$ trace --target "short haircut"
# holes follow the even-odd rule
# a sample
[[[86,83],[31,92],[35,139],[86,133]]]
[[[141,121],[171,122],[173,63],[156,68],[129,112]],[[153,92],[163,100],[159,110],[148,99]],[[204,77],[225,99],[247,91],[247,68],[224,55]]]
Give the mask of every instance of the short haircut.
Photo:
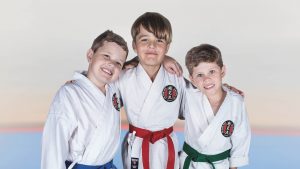
[[[192,75],[194,66],[195,67],[198,66],[199,63],[206,62],[210,63],[215,62],[221,69],[223,66],[222,56],[220,50],[216,47],[209,44],[202,44],[200,45],[192,48],[186,53],[185,63],[190,75]]]
[[[91,49],[94,51],[92,52],[96,52],[98,49],[99,48],[103,46],[105,41],[108,42],[113,42],[119,45],[126,53],[126,57],[127,59],[128,51],[128,47],[126,41],[119,35],[110,30],[107,30],[101,34],[94,40]]]
[[[136,19],[136,20],[133,24],[131,30],[131,34],[134,42],[136,40],[136,36],[139,34],[140,30],[140,26],[142,26],[149,32],[153,33],[157,38],[166,40],[167,44],[170,44],[172,40],[172,28],[170,23],[169,20],[162,15],[158,13],[154,12],[147,12],[145,13]]]

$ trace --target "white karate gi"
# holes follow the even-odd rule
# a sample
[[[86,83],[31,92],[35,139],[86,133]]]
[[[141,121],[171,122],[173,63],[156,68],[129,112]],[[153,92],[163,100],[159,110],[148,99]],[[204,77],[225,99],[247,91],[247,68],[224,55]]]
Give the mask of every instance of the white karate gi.
[[[248,154],[250,145],[251,133],[244,102],[241,96],[224,88],[227,93],[223,102],[216,115],[215,116],[206,96],[197,89],[193,87],[191,83],[187,83],[184,111],[185,121],[185,142],[188,144],[200,153],[208,155],[218,154],[230,149],[231,149],[229,160],[225,160],[214,162],[216,169],[227,169],[230,167],[239,167],[248,164]],[[227,135],[227,137],[223,136],[222,131],[222,124],[229,119],[234,125],[232,136]],[[209,163],[201,162],[195,162],[191,161],[190,168],[195,169],[211,169],[212,167]],[[183,168],[184,161],[187,155],[183,151],[180,156],[180,168]]]
[[[120,103],[118,91],[113,84],[108,84],[106,87],[106,95],[103,94],[87,77],[80,73],[75,73],[73,77],[75,81],[65,85],[60,88],[55,97],[51,106],[44,129],[42,141],[42,150],[41,169],[66,169],[65,162],[67,160],[81,164],[88,165],[102,165],[112,160],[118,148],[120,137],[120,118],[117,103]],[[113,101],[115,102],[115,106],[113,105]]]
[[[129,123],[134,126],[152,131],[156,131],[168,128],[174,125],[179,113],[179,110],[183,95],[182,80],[175,75],[170,74],[161,66],[153,83],[141,65],[140,64],[136,67],[128,70],[121,75],[118,82],[121,95]],[[132,157],[139,158],[139,169],[143,169],[141,147],[143,138],[135,137],[130,132],[125,139],[123,145],[123,152],[122,152],[124,168],[130,168],[131,159]],[[168,154],[168,148],[167,139],[163,138],[153,144],[150,143],[150,151],[149,160],[151,169],[165,169],[167,164]],[[172,132],[171,137],[173,141],[175,150],[175,168],[179,168],[179,164],[177,152],[178,152],[178,141],[174,132]],[[177,92],[176,98],[170,95],[164,99],[163,95],[166,96],[168,92],[167,88],[170,89],[168,94]]]

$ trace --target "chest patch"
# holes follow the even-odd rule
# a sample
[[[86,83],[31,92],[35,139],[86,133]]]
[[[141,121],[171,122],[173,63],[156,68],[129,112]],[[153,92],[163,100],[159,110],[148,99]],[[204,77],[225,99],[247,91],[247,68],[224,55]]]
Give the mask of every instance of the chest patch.
[[[165,101],[166,100],[168,102],[172,102],[177,98],[178,92],[177,94],[177,90],[173,85],[169,85],[165,87],[164,88],[162,92],[162,95]]]
[[[230,137],[232,134],[234,130],[234,123],[230,120],[225,121],[222,125],[221,130],[222,135],[225,137]]]
[[[115,92],[112,97],[112,103],[114,107],[117,111],[120,111],[120,109],[122,105],[122,102],[121,101],[117,96]]]

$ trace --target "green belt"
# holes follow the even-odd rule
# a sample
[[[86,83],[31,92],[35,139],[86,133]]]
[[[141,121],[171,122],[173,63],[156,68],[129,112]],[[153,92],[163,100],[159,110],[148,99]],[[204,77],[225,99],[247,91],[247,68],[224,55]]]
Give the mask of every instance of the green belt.
[[[183,169],[188,169],[190,165],[191,161],[198,162],[206,162],[212,165],[213,169],[215,169],[213,162],[223,160],[229,157],[230,157],[230,149],[221,153],[213,155],[207,155],[199,153],[198,151],[194,149],[185,142],[184,141],[183,150],[187,155],[188,155],[185,160],[184,164]]]

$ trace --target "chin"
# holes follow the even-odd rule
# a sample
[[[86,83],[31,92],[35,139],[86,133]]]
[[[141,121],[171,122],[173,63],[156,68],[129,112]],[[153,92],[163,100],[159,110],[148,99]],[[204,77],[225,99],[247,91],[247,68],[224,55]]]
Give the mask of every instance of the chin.
[[[149,63],[145,63],[145,65],[152,66],[159,66],[161,64],[157,62],[147,62]]]
[[[111,82],[112,80],[112,78],[105,77],[101,79],[102,82],[106,84]]]
[[[204,93],[207,95],[212,95],[216,93],[217,92],[213,89],[203,89]]]

